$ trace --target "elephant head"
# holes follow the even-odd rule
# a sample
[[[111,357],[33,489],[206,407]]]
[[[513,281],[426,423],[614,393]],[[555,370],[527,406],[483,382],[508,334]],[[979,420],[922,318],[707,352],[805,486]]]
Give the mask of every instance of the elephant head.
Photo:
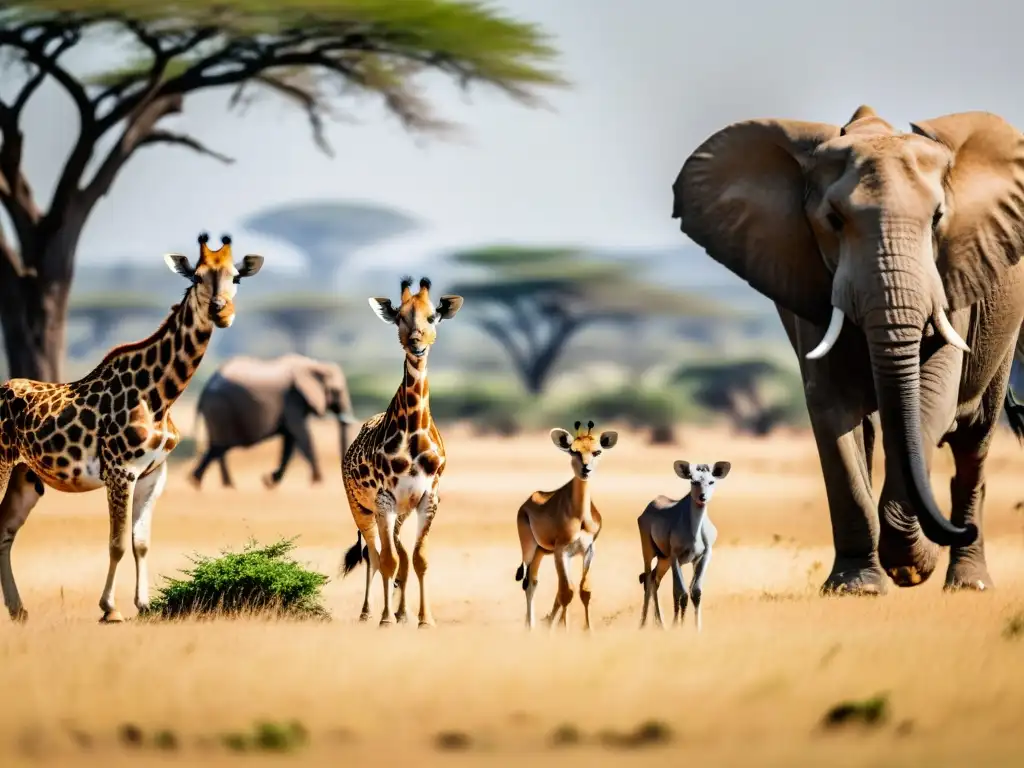
[[[316,415],[323,416],[329,411],[338,417],[341,436],[342,458],[350,445],[350,425],[356,423],[346,378],[341,368],[337,365],[295,355],[293,370],[295,388]]]
[[[847,319],[861,328],[867,341],[887,456],[898,456],[912,505],[926,537],[940,545],[967,545],[978,537],[975,526],[955,527],[941,514],[933,496],[924,459],[920,423],[921,341],[929,323],[944,340],[968,354],[969,348],[951,326],[946,313],[983,300],[1024,251],[1024,136],[1000,117],[982,112],[952,114],[912,125],[912,133],[899,133],[868,107],[862,105],[844,127],[820,123],[767,119],[735,123],[710,136],[685,162],[675,182],[673,218],[679,218],[681,229],[711,256],[783,308],[826,329],[822,343],[806,357],[823,357],[837,340]]]

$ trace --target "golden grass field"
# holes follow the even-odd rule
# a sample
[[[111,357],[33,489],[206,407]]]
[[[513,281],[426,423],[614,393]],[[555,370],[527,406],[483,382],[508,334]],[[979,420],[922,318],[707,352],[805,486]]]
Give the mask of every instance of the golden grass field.
[[[605,454],[592,482],[605,522],[593,568],[595,630],[584,635],[579,601],[571,607],[569,632],[523,629],[524,594],[513,577],[520,558],[514,519],[518,505],[532,490],[554,488],[569,478],[568,459],[541,433],[510,440],[473,438],[465,429],[445,429],[449,457],[439,513],[431,532],[435,631],[358,624],[365,572],[329,582],[324,594],[335,621],[323,624],[250,620],[99,626],[98,600],[107,564],[105,495],[47,493],[14,545],[13,564],[30,618],[24,627],[0,622],[0,765],[260,764],[281,760],[303,765],[397,765],[413,758],[421,765],[517,765],[649,764],[665,758],[703,765],[972,766],[1020,765],[1024,755],[1024,637],[1007,637],[1006,627],[1024,608],[1024,512],[1018,511],[1024,456],[1008,432],[1002,433],[989,463],[986,534],[995,591],[947,596],[940,591],[946,562],[924,586],[873,599],[819,598],[815,592],[832,564],[830,529],[813,440],[803,432],[756,440],[712,430],[684,429],[679,446],[650,448],[641,436],[623,431],[617,448]],[[189,563],[186,556],[299,534],[296,557],[332,576],[355,531],[343,496],[333,424],[317,424],[318,449],[329,480],[312,488],[306,464],[296,457],[280,489],[265,492],[258,478],[278,461],[276,442],[229,456],[238,489],[222,490],[215,466],[197,493],[183,479],[192,462],[177,463],[155,516],[151,565],[153,586]],[[670,467],[674,459],[733,461],[733,473],[719,488],[710,511],[721,535],[705,586],[703,633],[696,635],[690,614],[684,629],[638,630],[641,561],[635,519],[651,496],[686,492]],[[306,747],[285,757],[231,753],[218,737],[262,719],[302,721],[311,736]],[[819,722],[831,705],[887,692],[891,715],[882,725],[823,730]],[[170,729],[179,743],[173,752],[122,743],[118,729],[129,722],[146,732]],[[651,720],[668,726],[668,743],[640,746],[611,741],[606,733],[631,731]],[[132,617],[133,563],[129,553],[119,571],[119,606]],[[950,462],[945,449],[932,478],[938,498],[947,510]],[[554,568],[549,558],[542,571],[538,602],[542,616],[553,600]],[[551,737],[563,725],[579,729],[580,743],[557,745]],[[443,733],[462,734],[457,751],[438,743]],[[665,580],[661,605],[670,613],[670,582]]]

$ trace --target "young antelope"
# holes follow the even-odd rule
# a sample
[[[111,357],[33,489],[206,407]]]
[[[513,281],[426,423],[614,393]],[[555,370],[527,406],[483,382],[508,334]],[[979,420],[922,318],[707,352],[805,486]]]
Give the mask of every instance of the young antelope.
[[[574,478],[555,491],[535,491],[517,512],[517,525],[522,551],[522,562],[516,573],[516,581],[522,581],[526,597],[526,626],[532,629],[534,625],[534,598],[538,583],[539,568],[545,554],[554,554],[558,580],[558,587],[551,613],[543,619],[550,626],[561,608],[560,624],[567,627],[567,607],[575,593],[569,577],[570,559],[579,554],[583,559],[582,572],[579,590],[584,609],[586,629],[590,629],[589,609],[591,594],[589,574],[594,555],[594,545],[601,529],[601,515],[591,501],[589,480],[603,451],[616,446],[618,435],[613,431],[606,431],[597,436],[592,434],[594,422],[589,421],[585,430],[581,428],[581,421],[575,423],[575,436],[562,428],[551,429],[550,436],[556,447],[570,455]]]
[[[678,501],[661,495],[649,503],[637,520],[645,568],[638,579],[645,588],[640,627],[646,624],[650,601],[653,596],[655,620],[658,626],[663,626],[658,590],[661,580],[671,565],[672,573],[674,617],[673,623],[682,625],[688,600],[681,567],[685,563],[693,563],[693,575],[689,592],[694,608],[697,630],[701,630],[701,599],[704,580],[718,532],[706,512],[717,481],[726,478],[732,465],[724,460],[711,465],[676,461],[673,466],[677,475],[691,484],[690,493]],[[655,557],[656,564],[652,573],[651,562]]]

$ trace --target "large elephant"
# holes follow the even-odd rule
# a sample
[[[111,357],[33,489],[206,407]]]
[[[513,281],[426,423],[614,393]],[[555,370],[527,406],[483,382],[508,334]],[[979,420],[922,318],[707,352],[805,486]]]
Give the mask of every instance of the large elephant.
[[[985,485],[984,464],[1003,403],[1016,339],[1024,313],[1024,136],[997,115],[980,112],[952,114],[911,125],[911,133],[901,133],[864,105],[843,125],[771,119],[744,121],[719,130],[688,157],[674,184],[674,212],[682,230],[713,257],[775,303],[800,364],[807,404],[825,482],[836,556],[823,593],[881,594],[886,591],[885,573],[900,587],[924,583],[938,564],[938,545],[951,546],[945,588],[991,588],[981,531]],[[951,521],[940,512],[928,478],[935,447],[949,444],[956,464],[951,486]],[[880,427],[885,459],[885,477],[877,510],[873,497],[870,456]]]
[[[310,415],[322,416],[329,411],[338,417],[342,456],[350,444],[350,425],[356,423],[346,379],[340,366],[296,354],[288,354],[269,360],[240,356],[232,358],[215,371],[201,391],[197,407],[197,418],[203,418],[208,436],[208,447],[192,473],[191,481],[198,488],[209,464],[216,459],[220,464],[222,484],[233,486],[224,456],[230,448],[251,446],[276,435],[283,436],[282,455],[278,469],[262,478],[268,489],[279,483],[296,447],[310,465],[314,484],[323,480],[305,419]]]

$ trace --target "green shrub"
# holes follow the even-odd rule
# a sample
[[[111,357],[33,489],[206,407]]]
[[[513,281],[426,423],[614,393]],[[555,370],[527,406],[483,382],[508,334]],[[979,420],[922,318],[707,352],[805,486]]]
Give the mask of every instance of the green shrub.
[[[327,576],[307,569],[285,555],[294,548],[295,538],[260,547],[253,540],[239,553],[225,553],[219,558],[196,555],[191,559],[195,566],[183,572],[187,578],[167,580],[167,584],[158,590],[158,595],[151,605],[153,616],[167,619],[189,617],[264,613],[301,618],[330,618],[321,601],[321,589],[328,580]]]

